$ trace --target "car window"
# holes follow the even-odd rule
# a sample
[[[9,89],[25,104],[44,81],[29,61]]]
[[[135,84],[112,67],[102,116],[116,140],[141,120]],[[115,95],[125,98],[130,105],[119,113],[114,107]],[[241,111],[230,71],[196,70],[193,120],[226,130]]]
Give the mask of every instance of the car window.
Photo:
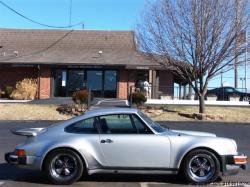
[[[102,132],[102,133],[109,134],[136,134],[137,132],[133,125],[129,114],[113,114],[111,115],[100,116],[99,118],[99,122]]]
[[[139,119],[136,115],[132,115],[132,118],[134,122],[136,128],[140,134],[152,134],[152,131]]]
[[[74,133],[92,134],[96,134],[98,133],[96,125],[97,122],[96,122],[95,118],[87,118],[89,119],[82,120],[77,122],[70,125],[65,128],[65,132]]]
[[[161,133],[166,131],[167,129],[162,127],[161,125],[154,121],[153,120],[143,113],[139,111],[138,113],[141,118],[149,125],[150,125],[151,129],[152,127],[156,132]]]
[[[225,91],[229,93],[233,93],[235,91],[231,88],[226,88]]]

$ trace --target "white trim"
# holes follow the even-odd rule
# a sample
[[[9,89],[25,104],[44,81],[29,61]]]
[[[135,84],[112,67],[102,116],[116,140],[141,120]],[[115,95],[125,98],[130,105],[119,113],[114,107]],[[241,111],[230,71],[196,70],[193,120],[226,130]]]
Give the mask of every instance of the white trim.
[[[199,105],[199,101],[197,100],[175,100],[157,99],[148,99],[146,103],[147,104],[164,104],[181,105]],[[224,106],[248,106],[250,105],[248,101],[218,101],[206,100],[205,103],[207,105]]]
[[[12,100],[4,99],[0,99],[0,103],[26,103],[30,101],[32,100]]]

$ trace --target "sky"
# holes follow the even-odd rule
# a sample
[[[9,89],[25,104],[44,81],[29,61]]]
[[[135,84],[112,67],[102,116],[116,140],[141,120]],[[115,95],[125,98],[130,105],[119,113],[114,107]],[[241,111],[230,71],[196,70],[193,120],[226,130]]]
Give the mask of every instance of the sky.
[[[84,28],[90,30],[94,29],[103,30],[129,30],[133,29],[139,14],[143,9],[146,2],[145,0],[72,0],[72,18],[71,24],[77,23],[83,21],[85,26]],[[48,24],[49,25],[62,26],[69,25],[70,9],[70,0],[1,0],[5,3],[14,9],[22,13],[26,16],[35,20],[39,22]],[[1,5],[0,6],[0,27],[15,28],[39,28],[44,29],[45,27],[40,26],[36,24],[31,23],[28,21],[10,11]],[[73,28],[75,29],[82,29],[82,25]]]
[[[72,25],[83,21],[85,30],[133,30],[138,20],[141,13],[143,12],[148,0],[0,0],[1,1],[27,17],[44,24],[55,26],[65,26]],[[0,3],[0,28],[45,29],[51,29],[34,23],[33,23],[25,19],[9,10]],[[234,86],[234,77],[233,70],[224,74],[223,75],[223,82],[226,82],[229,86]],[[209,82],[209,87],[219,87],[221,84],[221,77],[218,76]],[[244,72],[244,66],[240,66],[239,69],[238,84],[240,88],[245,83],[240,80],[241,77],[245,77]],[[247,88],[250,93],[250,65],[248,65],[247,70],[248,77],[247,80]],[[72,29],[83,29],[83,25],[81,24]],[[70,18],[70,2],[72,2],[71,19]]]

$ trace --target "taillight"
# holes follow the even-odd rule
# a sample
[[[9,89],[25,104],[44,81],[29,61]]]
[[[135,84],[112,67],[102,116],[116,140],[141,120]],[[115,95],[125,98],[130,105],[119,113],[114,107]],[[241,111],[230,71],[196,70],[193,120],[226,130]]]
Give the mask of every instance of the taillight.
[[[25,156],[26,154],[25,150],[21,149],[16,149],[15,152],[16,155],[21,156]]]

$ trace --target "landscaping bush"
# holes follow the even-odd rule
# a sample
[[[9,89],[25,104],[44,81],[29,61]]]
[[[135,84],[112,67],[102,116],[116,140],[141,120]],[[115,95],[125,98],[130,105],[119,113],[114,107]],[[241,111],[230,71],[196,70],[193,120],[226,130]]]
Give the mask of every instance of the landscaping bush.
[[[75,103],[80,104],[87,104],[88,100],[88,90],[78,90],[80,91],[75,91],[72,96],[72,99]]]
[[[14,90],[15,89],[11,86],[6,86],[4,91],[5,95],[6,98],[10,98],[11,95]]]
[[[17,82],[16,87],[16,88],[12,93],[10,96],[12,99],[21,100],[34,100],[36,98],[37,90],[37,83],[35,79],[32,79],[26,78],[21,81]]]
[[[132,103],[137,105],[138,106],[144,104],[147,100],[147,99],[144,93],[140,92],[136,92],[132,93]]]
[[[63,105],[59,105],[59,106],[56,110],[61,114],[67,115],[71,115],[78,116],[82,114],[87,110],[87,106],[82,104],[61,104]]]

